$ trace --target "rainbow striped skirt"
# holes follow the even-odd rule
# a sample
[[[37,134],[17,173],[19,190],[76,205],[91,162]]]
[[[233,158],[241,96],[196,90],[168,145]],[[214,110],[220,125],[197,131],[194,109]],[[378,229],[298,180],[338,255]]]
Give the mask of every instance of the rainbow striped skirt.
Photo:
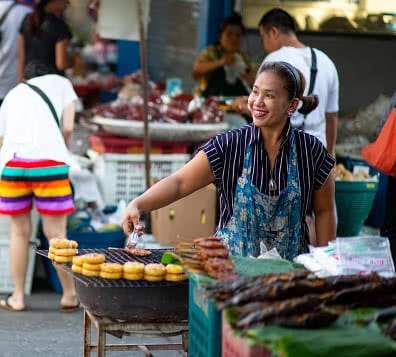
[[[5,165],[1,174],[0,183],[0,214],[11,215],[17,215],[29,212],[32,208],[34,202],[39,213],[47,215],[62,215],[72,213],[74,208],[71,185],[68,176],[69,167],[64,163],[51,160],[39,159],[26,159],[15,157]]]

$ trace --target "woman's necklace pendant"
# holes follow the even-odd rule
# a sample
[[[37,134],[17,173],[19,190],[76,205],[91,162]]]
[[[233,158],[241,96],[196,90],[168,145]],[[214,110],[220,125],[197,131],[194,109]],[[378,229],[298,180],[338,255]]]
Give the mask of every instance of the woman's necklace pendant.
[[[269,188],[272,192],[273,191],[277,189],[277,186],[275,181],[272,177],[269,182]]]

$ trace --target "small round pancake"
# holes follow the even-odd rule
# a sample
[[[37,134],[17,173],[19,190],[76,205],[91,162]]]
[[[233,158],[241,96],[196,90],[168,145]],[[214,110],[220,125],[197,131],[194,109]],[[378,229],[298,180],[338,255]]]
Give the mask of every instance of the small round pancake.
[[[123,268],[124,273],[131,274],[143,274],[145,269],[145,264],[138,262],[133,262],[132,261],[124,263]]]
[[[72,256],[61,256],[55,255],[54,257],[54,261],[58,263],[64,263],[71,262],[72,260]]]
[[[128,273],[124,272],[123,274],[123,278],[127,280],[143,280],[144,276],[144,274],[142,273],[132,274],[134,273]]]
[[[165,274],[166,270],[164,265],[159,263],[154,263],[150,264],[147,264],[145,267],[145,275],[156,276],[162,276]]]
[[[122,275],[122,272],[113,273],[102,271],[101,271],[99,276],[102,278],[107,279],[121,279]]]
[[[78,265],[73,264],[72,267],[72,272],[81,274],[82,272],[82,267]]]
[[[81,273],[86,276],[93,277],[99,277],[100,271],[97,271],[87,270],[83,268]]]
[[[84,262],[82,266],[82,267],[84,270],[97,271],[99,272],[101,269],[101,264],[94,264],[86,263]]]
[[[123,265],[122,265],[118,263],[102,263],[101,266],[101,272],[114,273],[122,273],[123,271]]]

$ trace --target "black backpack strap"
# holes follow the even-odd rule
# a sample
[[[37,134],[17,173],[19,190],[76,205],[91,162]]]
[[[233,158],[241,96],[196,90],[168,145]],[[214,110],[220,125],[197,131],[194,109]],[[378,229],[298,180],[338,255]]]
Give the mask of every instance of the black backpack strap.
[[[310,83],[308,91],[308,95],[311,95],[313,91],[315,85],[317,73],[318,72],[317,63],[317,58],[315,52],[312,47],[310,47],[311,55],[311,60]]]
[[[17,3],[15,0],[6,10],[3,14],[1,18],[0,19],[0,26],[1,26],[14,6],[18,5],[17,4]]]
[[[22,82],[31,88],[33,90],[39,95],[40,95],[42,99],[46,102],[49,107],[50,110],[53,115],[55,121],[58,127],[60,128],[60,124],[59,119],[57,115],[56,111],[52,103],[46,94],[38,87],[32,84],[26,82]]]
[[[310,46],[311,58],[311,62],[310,77],[310,81],[307,95],[311,95],[313,91],[315,85],[317,73],[318,72],[317,63],[317,59],[316,54],[313,48],[311,47]],[[303,118],[303,122],[301,128],[303,131],[305,127],[305,120],[308,114],[304,114]]]

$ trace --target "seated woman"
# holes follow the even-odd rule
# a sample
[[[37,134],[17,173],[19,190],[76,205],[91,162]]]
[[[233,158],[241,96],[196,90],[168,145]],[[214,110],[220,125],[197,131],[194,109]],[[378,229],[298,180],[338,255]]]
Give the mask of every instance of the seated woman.
[[[193,159],[177,172],[155,184],[142,195],[132,200],[125,210],[122,225],[126,235],[135,228],[140,231],[139,222],[141,215],[165,206],[211,183],[215,183],[219,197],[220,218],[217,229],[216,235],[223,238],[228,244],[231,254],[245,256],[249,255],[256,256],[260,255],[260,244],[264,243],[268,250],[276,248],[282,257],[291,260],[300,253],[307,252],[309,243],[322,246],[335,238],[336,227],[334,205],[334,179],[332,172],[335,161],[318,139],[291,126],[290,117],[302,100],[300,111],[307,114],[317,106],[318,101],[316,96],[303,96],[305,85],[304,75],[287,62],[266,62],[261,65],[248,101],[249,109],[253,118],[253,123],[234,130],[220,133],[203,145]],[[312,202],[315,215],[316,241],[310,242],[305,217]]]
[[[219,44],[210,46],[203,50],[199,55],[193,66],[193,78],[199,81],[199,87],[196,92],[204,97],[213,96],[235,96],[248,95],[251,89],[256,71],[256,67],[252,60],[244,53],[240,50],[241,46],[242,37],[245,30],[240,15],[235,14],[224,20],[220,28]]]

